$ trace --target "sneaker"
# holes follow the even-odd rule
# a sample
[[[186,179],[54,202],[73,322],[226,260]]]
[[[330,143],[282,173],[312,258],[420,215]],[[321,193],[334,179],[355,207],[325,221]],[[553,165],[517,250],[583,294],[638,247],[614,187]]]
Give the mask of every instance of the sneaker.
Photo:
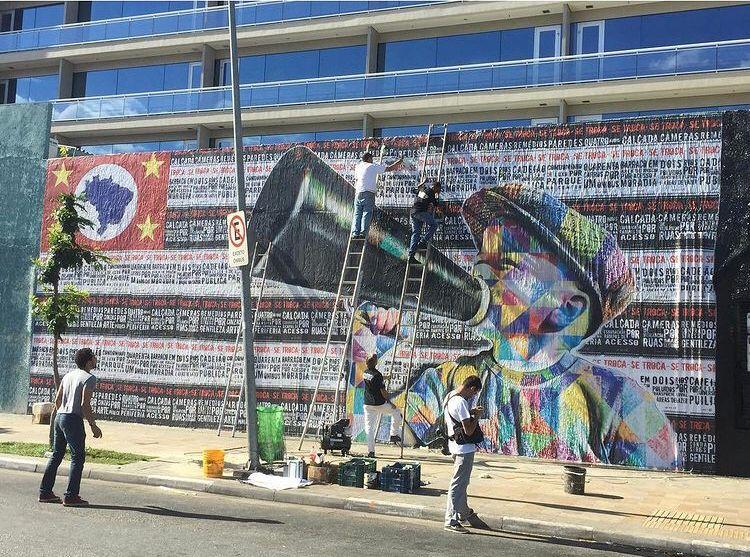
[[[399,435],[391,435],[390,438],[389,442],[395,444],[400,445],[402,441]]]
[[[48,492],[50,493],[42,494],[40,493],[38,500],[41,503],[62,503],[62,499],[54,494],[53,492]]]
[[[449,524],[444,526],[444,530],[456,533],[463,534],[467,534],[470,532],[462,526],[460,522],[457,521],[453,521]]]
[[[367,458],[369,458],[374,459],[375,457],[375,452],[369,452],[367,456]]]
[[[412,253],[409,257],[408,262],[409,264],[416,265],[420,265],[421,263],[420,261],[416,259],[416,258]]]
[[[468,513],[464,516],[465,515],[459,515],[459,522],[464,523],[470,522],[473,518],[477,516],[476,512],[472,509],[470,508]]]
[[[72,496],[65,496],[63,502],[63,506],[70,507],[79,507],[88,506],[89,502],[83,499],[77,495]]]

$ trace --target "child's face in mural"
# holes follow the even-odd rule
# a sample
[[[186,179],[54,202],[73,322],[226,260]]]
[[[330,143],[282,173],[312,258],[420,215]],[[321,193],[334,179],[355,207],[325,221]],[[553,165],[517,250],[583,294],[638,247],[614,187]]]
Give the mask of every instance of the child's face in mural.
[[[491,301],[487,317],[479,326],[480,332],[492,342],[494,357],[498,363],[528,370],[542,369],[555,363],[563,353],[577,346],[583,340],[589,324],[588,298],[578,287],[573,274],[553,253],[525,228],[510,217],[500,217],[484,229],[482,245],[474,269],[474,275],[484,280],[491,289]]]

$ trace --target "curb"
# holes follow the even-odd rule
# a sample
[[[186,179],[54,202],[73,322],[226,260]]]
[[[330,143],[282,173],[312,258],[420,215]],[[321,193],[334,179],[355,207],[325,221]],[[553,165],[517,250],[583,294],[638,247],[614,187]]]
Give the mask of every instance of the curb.
[[[297,490],[274,491],[235,482],[205,480],[158,475],[133,474],[117,471],[92,469],[84,471],[84,478],[105,481],[187,490],[257,500],[303,505],[442,522],[444,517],[442,510],[419,505],[378,501],[365,498],[324,495]],[[750,545],[734,545],[699,539],[689,540],[608,531],[582,526],[506,516],[483,516],[482,520],[493,530],[511,533],[567,539],[676,553],[698,557],[747,557],[750,553]],[[0,468],[28,472],[43,473],[46,463],[6,458],[0,458]],[[59,475],[66,476],[68,471],[61,468]]]

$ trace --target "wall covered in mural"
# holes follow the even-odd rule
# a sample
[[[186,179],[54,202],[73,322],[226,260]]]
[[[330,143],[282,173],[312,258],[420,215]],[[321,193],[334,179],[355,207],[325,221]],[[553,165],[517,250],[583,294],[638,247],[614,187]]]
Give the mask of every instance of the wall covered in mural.
[[[441,179],[448,208],[429,259],[419,324],[415,327],[410,299],[399,331],[395,331],[409,236],[409,208],[425,146],[425,137],[385,139],[385,161],[404,155],[407,165],[381,177],[376,212],[363,263],[362,288],[350,344],[345,347],[346,315],[335,325],[333,356],[349,358],[345,399],[355,438],[363,441],[362,375],[366,356],[377,353],[395,405],[406,408],[407,440],[427,446],[439,436],[442,397],[469,373],[483,379],[485,451],[532,457],[711,472],[714,466],[715,303],[711,282],[720,179],[721,119],[714,117],[680,117],[449,134]],[[44,207],[45,220],[60,191],[86,193],[87,214],[95,223],[80,240],[106,250],[116,261],[102,272],[86,268],[73,278],[92,295],[63,347],[62,363],[70,368],[72,351],[85,344],[100,353],[97,413],[116,419],[210,428],[216,425],[240,315],[238,273],[226,263],[226,215],[234,206],[233,157],[231,150],[56,159],[49,162]],[[299,433],[311,403],[352,218],[354,168],[365,142],[334,141],[294,146],[262,146],[245,149],[250,241],[272,242],[265,292],[259,308],[255,350],[259,402],[285,406],[288,434]],[[51,338],[36,325],[28,402],[50,398]],[[335,360],[325,368],[312,425],[330,412],[339,368]],[[433,144],[427,156],[427,175],[436,173],[439,157]],[[410,370],[406,364],[413,343],[416,353]],[[381,435],[387,437],[388,418],[383,419]]]

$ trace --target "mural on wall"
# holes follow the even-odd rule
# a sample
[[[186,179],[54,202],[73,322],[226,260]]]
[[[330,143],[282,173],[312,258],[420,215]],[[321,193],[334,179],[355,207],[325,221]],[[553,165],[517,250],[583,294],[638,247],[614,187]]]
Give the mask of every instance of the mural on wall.
[[[434,240],[419,327],[414,327],[412,310],[407,312],[396,342],[396,316],[408,246],[408,210],[424,145],[424,137],[386,139],[386,159],[404,154],[406,168],[383,176],[363,267],[362,291],[351,344],[344,348],[346,316],[336,325],[333,355],[351,359],[345,407],[353,419],[355,439],[364,440],[361,381],[366,354],[379,353],[397,407],[403,406],[410,343],[416,344],[406,416],[410,440],[427,445],[436,438],[442,396],[469,372],[483,376],[485,450],[545,458],[703,471],[713,471],[715,308],[711,279],[718,202],[721,120],[714,117],[670,118],[449,134],[443,180],[448,212]],[[238,273],[226,265],[225,215],[234,207],[233,156],[230,150],[55,159],[49,162],[44,214],[59,191],[89,191],[90,215],[97,225],[81,240],[106,249],[117,262],[102,271],[85,269],[74,279],[93,294],[67,341],[62,360],[84,343],[100,352],[98,414],[118,419],[206,427],[216,425],[239,316]],[[365,142],[356,140],[248,148],[245,152],[250,239],[274,243],[256,333],[257,400],[284,405],[288,434],[298,434],[310,404],[352,216],[352,172]],[[36,325],[28,403],[50,397],[50,338]],[[337,379],[335,361],[325,370],[319,402],[331,402]],[[317,404],[313,426],[332,408]],[[428,171],[437,167],[437,156],[429,156]]]

